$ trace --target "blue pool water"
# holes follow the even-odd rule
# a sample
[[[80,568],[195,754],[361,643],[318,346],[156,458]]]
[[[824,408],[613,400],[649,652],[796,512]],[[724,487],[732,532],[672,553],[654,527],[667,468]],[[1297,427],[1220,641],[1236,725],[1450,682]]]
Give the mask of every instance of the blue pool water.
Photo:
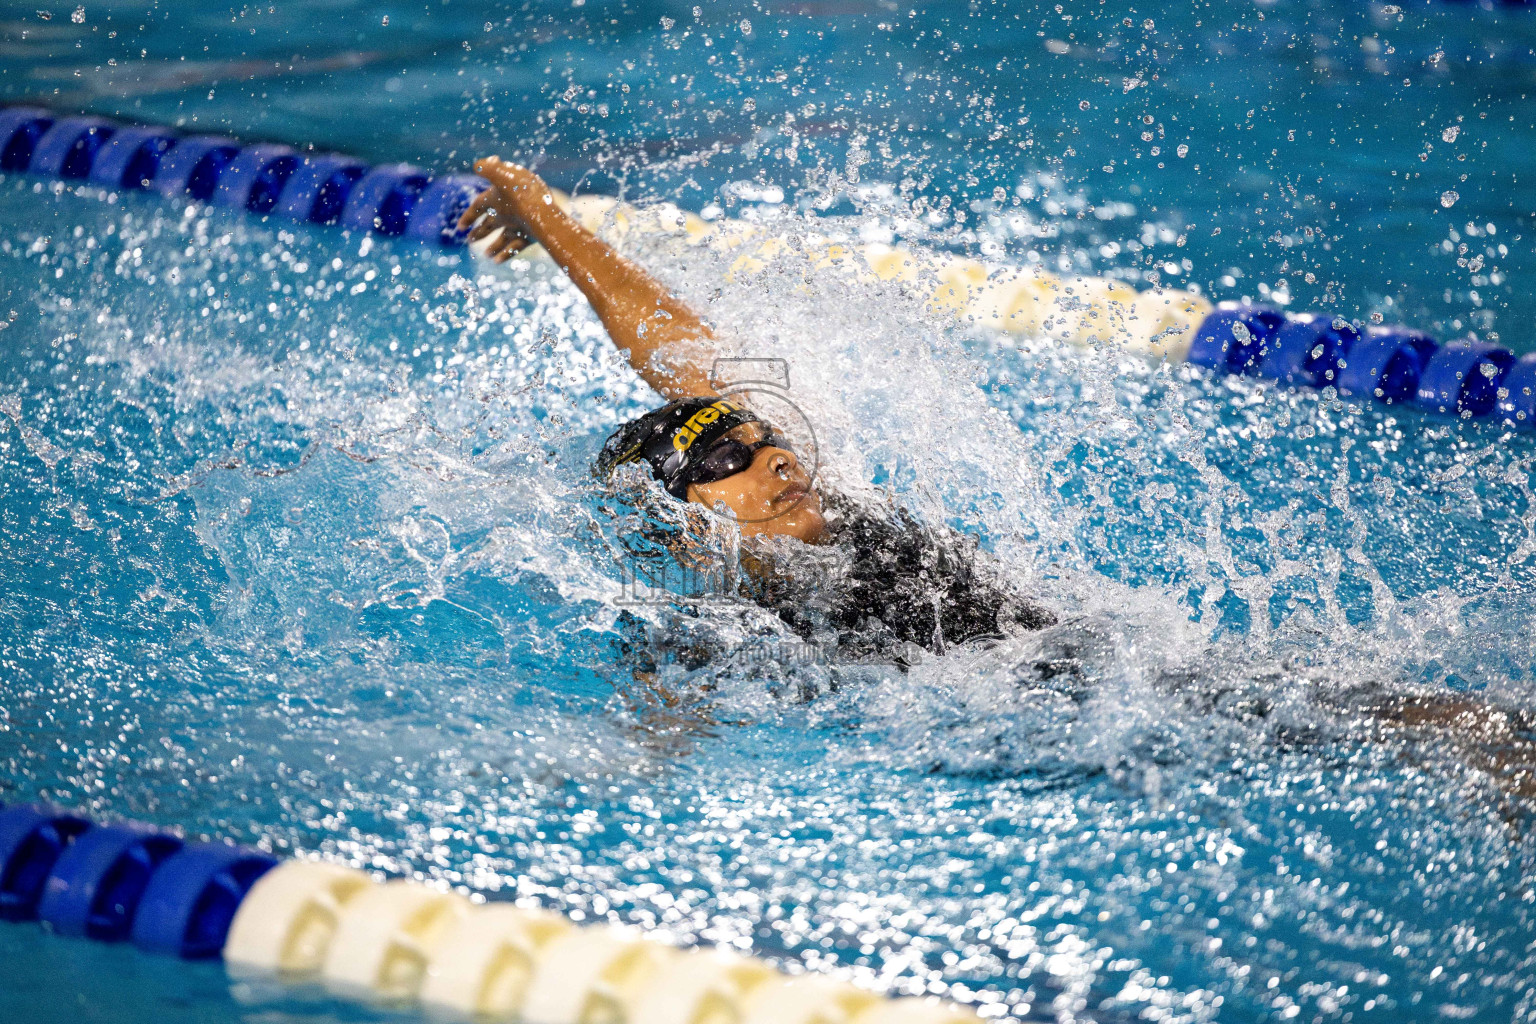
[[[1070,618],[1060,629],[895,670],[746,657],[786,633],[753,608],[626,605],[613,501],[591,483],[589,460],[613,425],[653,403],[571,287],[542,264],[482,278],[468,256],[7,176],[0,194],[0,800],[39,799],[445,881],[594,918],[649,924],[679,942],[728,944],[895,992],[935,991],[1020,1020],[1536,1020],[1531,823],[1515,772],[1532,748],[1460,732],[1386,732],[1352,711],[1366,685],[1531,707],[1535,666],[1533,443],[1527,434],[959,330],[896,289],[780,274],[729,284],[709,253],[640,245],[636,254],[708,311],[740,354],[786,359],[796,402],[814,417],[827,480],[846,489],[880,479],[922,518],[975,533],[1017,583]],[[557,183],[916,245],[1411,323],[1445,338],[1468,332],[1529,352],[1532,186],[1526,175],[1536,17],[1464,4],[1217,3],[1178,12],[1124,4],[707,4],[464,4],[334,4],[226,9],[108,4],[6,11],[0,97],[453,168],[490,149],[536,162]],[[220,972],[2,927],[0,1018],[30,1020],[355,1020],[378,1016],[307,993],[228,985]],[[671,706],[632,676],[643,625],[674,644],[701,636],[742,656],[662,672]],[[1083,693],[1020,682],[1069,647],[1083,650]]]

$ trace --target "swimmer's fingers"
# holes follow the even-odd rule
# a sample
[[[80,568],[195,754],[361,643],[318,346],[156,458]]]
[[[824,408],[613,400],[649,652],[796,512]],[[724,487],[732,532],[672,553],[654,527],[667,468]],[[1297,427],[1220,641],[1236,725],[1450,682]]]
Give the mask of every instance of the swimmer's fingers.
[[[528,237],[505,225],[493,224],[488,231],[481,231],[478,238],[472,236],[470,240],[472,246],[479,246],[476,250],[477,254],[498,263],[503,263],[530,245],[531,241]]]
[[[496,198],[492,192],[488,192],[475,200],[459,219],[459,230],[466,230],[469,241],[478,241],[502,229],[518,230],[515,219],[495,206]]]
[[[459,229],[465,231],[469,243],[486,243],[480,252],[499,263],[503,263],[530,245],[532,241],[516,211],[518,204],[517,193],[530,188],[529,182],[538,182],[537,177],[524,168],[493,158],[488,158],[476,163],[476,170],[493,183],[493,187],[477,195],[458,220]]]
[[[500,195],[494,190],[490,190],[476,198],[458,221],[461,230],[468,230],[472,225],[476,225],[473,230],[479,233],[473,237],[482,238],[499,227],[505,227],[514,231],[522,231],[521,221],[515,214],[509,211],[510,204],[504,195]]]
[[[544,188],[542,180],[531,170],[521,165],[494,156],[490,156],[477,161],[474,168],[476,173],[496,187],[511,193],[526,191],[531,194]]]
[[[504,223],[497,215],[496,211],[492,210],[477,223],[467,234],[468,241],[475,242],[481,241],[496,232],[506,229],[510,230],[510,226]]]
[[[486,255],[498,263],[504,263],[530,244],[530,240],[524,235],[508,231],[503,236],[492,243],[486,250]]]
[[[489,220],[495,220],[496,211],[492,209],[492,204],[496,199],[496,189],[487,189],[478,194],[459,218],[459,230],[465,230],[487,213],[493,216]]]

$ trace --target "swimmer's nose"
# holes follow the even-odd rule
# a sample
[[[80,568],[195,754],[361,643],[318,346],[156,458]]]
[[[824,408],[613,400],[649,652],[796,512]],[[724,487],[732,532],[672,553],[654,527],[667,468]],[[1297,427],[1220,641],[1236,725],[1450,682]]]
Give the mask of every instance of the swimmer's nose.
[[[768,463],[770,471],[786,480],[800,468],[797,458],[793,452],[782,449],[773,449]]]

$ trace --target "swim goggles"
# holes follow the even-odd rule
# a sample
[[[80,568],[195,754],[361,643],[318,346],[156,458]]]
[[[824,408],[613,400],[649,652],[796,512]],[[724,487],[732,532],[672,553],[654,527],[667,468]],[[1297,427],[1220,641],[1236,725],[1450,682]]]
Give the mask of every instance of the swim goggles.
[[[731,396],[697,396],[673,401],[624,425],[609,438],[597,460],[595,470],[599,476],[608,477],[617,466],[636,461],[646,462],[668,493],[684,501],[690,483],[712,483],[747,469],[758,450],[772,446],[790,450],[787,442],[767,423]],[[752,444],[727,437],[736,426],[757,422],[765,432],[764,439]]]
[[[687,469],[668,489],[675,497],[686,498],[688,485],[714,483],[744,471],[750,467],[757,452],[767,446],[791,451],[789,443],[764,422],[767,433],[760,441],[747,443],[726,436],[717,440],[700,456],[690,461]]]

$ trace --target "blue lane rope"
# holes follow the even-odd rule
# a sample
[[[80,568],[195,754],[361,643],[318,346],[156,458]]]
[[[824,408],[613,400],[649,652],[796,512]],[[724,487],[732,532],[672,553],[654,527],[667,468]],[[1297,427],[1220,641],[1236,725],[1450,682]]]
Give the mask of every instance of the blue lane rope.
[[[1315,388],[1334,387],[1343,395],[1371,399],[1386,405],[1410,404],[1429,412],[1473,419],[1489,419],[1528,429],[1536,426],[1536,353],[1519,357],[1496,345],[1472,339],[1440,343],[1426,334],[1400,325],[1360,328],[1342,318],[1313,313],[1287,315],[1271,307],[1224,303],[1205,318],[1196,330],[1187,361],[1218,372],[1270,379],[1285,384]]]
[[[596,1013],[642,1024],[685,1024],[702,1020],[834,1020],[851,1024],[985,1024],[966,1007],[928,997],[895,999],[827,978],[794,977],[749,954],[705,947],[681,949],[602,922],[581,926],[554,912],[485,901],[407,880],[380,881],[356,869],[315,861],[278,861],[265,853],[218,843],[197,843],[136,823],[97,824],[46,805],[0,808],[0,909],[12,920],[37,920],[59,933],[111,942],[130,941],[141,950],[193,959],[222,959],[231,977],[262,976],[300,984],[320,983],[331,996],[401,1009],[416,1004],[433,1019],[523,1020],[544,1024],[578,1024]]]
[[[0,810],[0,920],[42,922],[61,934],[112,942],[128,940],[146,951],[195,959],[218,958],[239,905],[256,881],[279,862],[261,851],[220,843],[186,843],[179,837],[135,822],[101,825],[53,807],[21,805]]]
[[[471,174],[434,175],[406,163],[373,167],[341,155],[300,153],[282,144],[245,145],[233,139],[206,135],[185,136],[160,128],[124,125],[97,117],[59,117],[39,107],[0,107],[0,172],[20,172],[65,181],[80,180],[111,188],[156,191],[169,197],[188,197],[227,209],[457,246],[466,242],[456,220],[487,183]],[[1401,326],[1362,328],[1342,318],[1316,313],[1287,314],[1271,307],[1223,303],[1203,320],[1196,332],[1186,360],[1215,372],[1267,378],[1290,386],[1334,387],[1342,394],[1464,418],[1500,420],[1517,427],[1536,428],[1536,354],[1521,356],[1476,339],[1441,344],[1426,334]]]
[[[435,175],[408,164],[373,167],[345,157],[328,154],[300,154],[288,146],[267,144],[247,145],[230,138],[207,135],[186,136],[164,129],[126,125],[97,117],[61,117],[38,107],[0,107],[0,172],[17,172],[66,181],[85,181],[113,189],[152,190],[172,198],[185,197],[224,208],[318,224],[339,224],[349,229],[457,246],[465,242],[456,220],[487,183],[471,174]]]

